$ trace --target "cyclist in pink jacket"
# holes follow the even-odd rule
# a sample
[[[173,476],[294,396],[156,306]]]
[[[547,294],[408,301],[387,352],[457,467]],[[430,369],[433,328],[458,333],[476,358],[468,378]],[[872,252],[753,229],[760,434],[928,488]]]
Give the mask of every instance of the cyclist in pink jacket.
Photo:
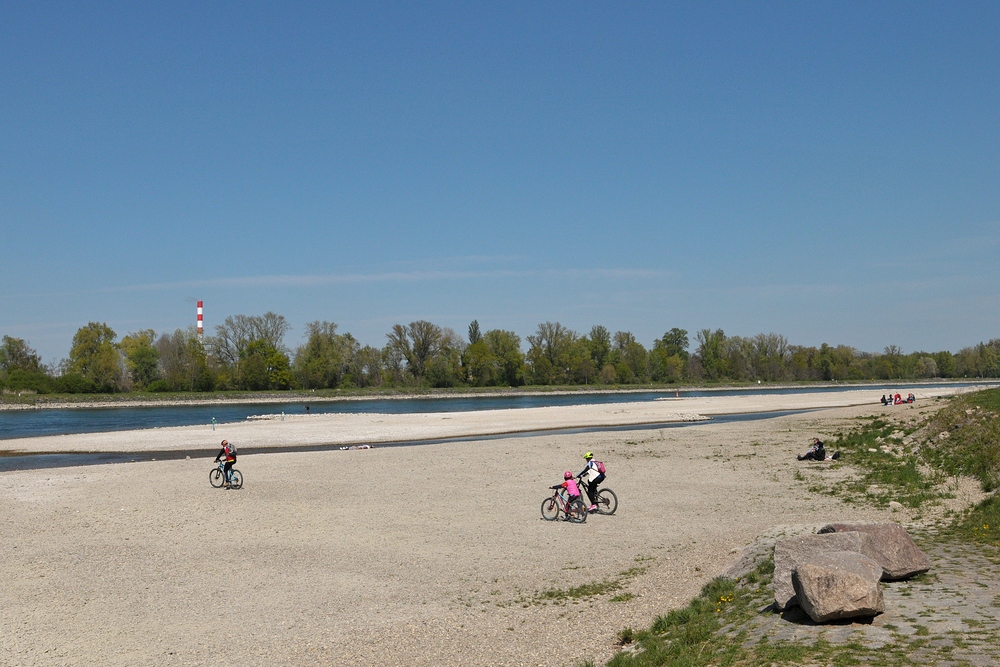
[[[549,488],[556,489],[565,488],[568,496],[568,503],[572,503],[576,499],[580,498],[580,491],[577,483],[571,471],[564,471],[564,483],[555,485]]]

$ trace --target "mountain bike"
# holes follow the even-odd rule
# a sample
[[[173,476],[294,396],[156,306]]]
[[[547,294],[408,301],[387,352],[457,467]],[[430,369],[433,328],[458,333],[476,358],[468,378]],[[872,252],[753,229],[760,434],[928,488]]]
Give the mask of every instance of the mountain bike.
[[[596,509],[588,511],[591,514],[602,514],[611,515],[615,513],[618,504],[617,495],[611,489],[600,487],[595,501]],[[589,485],[581,479],[577,478],[583,487],[587,498],[591,497],[589,491]]]
[[[554,488],[553,495],[544,499],[541,506],[541,513],[544,520],[555,521],[561,513],[564,519],[576,523],[582,523],[586,521],[587,513],[586,507],[579,497],[570,502],[561,486]]]
[[[210,484],[215,488],[219,488],[223,486],[224,482],[224,471],[225,461],[219,461],[218,466],[210,470],[209,476]],[[232,468],[229,475],[229,481],[232,489],[241,489],[243,482],[243,477],[239,470]]]

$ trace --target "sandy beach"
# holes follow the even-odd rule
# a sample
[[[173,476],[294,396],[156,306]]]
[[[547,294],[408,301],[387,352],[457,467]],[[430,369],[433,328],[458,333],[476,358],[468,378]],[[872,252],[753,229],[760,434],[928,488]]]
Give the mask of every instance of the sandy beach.
[[[742,549],[762,535],[809,530],[828,521],[909,520],[904,514],[846,505],[828,496],[812,496],[794,475],[803,464],[794,460],[813,436],[830,437],[862,415],[911,415],[933,409],[939,396],[963,390],[941,387],[904,406],[879,405],[880,391],[681,399],[642,403],[420,415],[296,415],[230,424],[2,441],[0,449],[23,452],[202,450],[213,457],[223,436],[245,451],[237,464],[247,480],[240,492],[209,487],[210,459],[200,458],[0,473],[2,560],[0,564],[0,665],[577,665],[581,660],[605,661],[616,652],[615,635],[623,627],[639,628],[687,601],[738,557]],[[579,472],[588,449],[608,464],[608,482],[621,499],[616,516],[591,516],[584,525],[542,521],[538,506],[566,469]],[[675,421],[696,421],[685,427],[568,434],[555,433],[407,447],[378,447],[379,442]],[[545,602],[544,592],[604,581],[619,582],[618,592],[565,603]],[[266,453],[267,446],[376,443],[372,450]],[[729,423],[698,422],[714,414],[799,411],[770,419]]]

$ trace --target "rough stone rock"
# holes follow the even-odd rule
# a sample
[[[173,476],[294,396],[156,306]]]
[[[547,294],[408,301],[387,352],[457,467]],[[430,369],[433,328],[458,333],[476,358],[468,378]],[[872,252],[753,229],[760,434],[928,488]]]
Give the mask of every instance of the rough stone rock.
[[[774,566],[773,583],[775,607],[780,611],[797,604],[795,591],[792,580],[792,572],[798,564],[810,560],[814,555],[835,551],[851,551],[860,553],[874,559],[876,554],[871,536],[861,532],[831,532],[827,534],[820,534],[789,538],[776,543],[774,551]]]
[[[903,579],[928,571],[931,566],[930,558],[922,552],[902,526],[895,523],[873,524],[854,524],[832,523],[821,528],[818,532],[822,534],[841,534],[849,532],[861,532],[871,536],[875,555],[871,556],[883,567],[883,579],[888,581]]]
[[[793,573],[793,583],[799,605],[817,623],[846,618],[874,616],[884,611],[883,593],[879,583],[883,570],[875,560],[855,551],[835,551],[818,554],[806,561],[799,563]]]

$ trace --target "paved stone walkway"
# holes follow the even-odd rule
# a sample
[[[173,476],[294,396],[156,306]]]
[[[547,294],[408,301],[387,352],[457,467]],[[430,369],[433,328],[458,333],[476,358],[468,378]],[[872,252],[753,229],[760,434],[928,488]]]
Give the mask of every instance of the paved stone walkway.
[[[765,637],[771,642],[814,643],[821,640],[837,645],[855,643],[860,647],[854,657],[862,661],[880,659],[891,663],[893,653],[920,665],[949,666],[970,665],[983,667],[1000,664],[1000,556],[970,544],[953,544],[926,537],[917,541],[931,559],[933,566],[929,572],[909,581],[883,583],[886,611],[869,621],[815,624],[797,607],[780,614],[774,613],[766,600],[762,599],[762,611],[747,627],[727,628],[729,635],[744,629],[749,632],[744,645],[750,646]]]

